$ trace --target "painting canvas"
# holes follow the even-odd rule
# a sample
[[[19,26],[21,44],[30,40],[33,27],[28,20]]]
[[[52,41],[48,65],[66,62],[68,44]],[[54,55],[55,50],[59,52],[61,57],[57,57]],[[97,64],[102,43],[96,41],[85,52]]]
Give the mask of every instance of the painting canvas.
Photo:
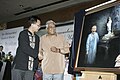
[[[82,27],[80,34],[79,43],[77,54],[76,65],[77,68],[85,68],[83,69],[90,68],[103,68],[110,69],[108,68],[113,69],[117,68],[115,66],[116,61],[115,61],[117,56],[119,55],[120,51],[120,5],[118,4],[117,4],[101,10],[97,11],[93,13],[87,14],[87,11],[86,14],[84,17],[84,19]]]

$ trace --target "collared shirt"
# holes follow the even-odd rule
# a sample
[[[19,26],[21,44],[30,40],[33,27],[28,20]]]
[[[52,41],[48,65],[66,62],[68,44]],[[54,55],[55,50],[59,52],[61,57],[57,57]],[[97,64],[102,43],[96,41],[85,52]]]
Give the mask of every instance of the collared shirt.
[[[30,45],[30,42],[28,32],[30,31],[26,30],[24,30],[20,32],[18,39],[18,47],[16,51],[16,56],[14,58],[12,68],[23,70],[29,70],[28,67],[28,63],[29,57],[30,55],[33,59],[34,58],[33,64],[34,62],[33,67],[33,71],[35,71],[37,69],[38,65],[38,60],[39,46],[39,41],[40,43],[39,36],[35,34],[34,33],[35,37],[35,45],[33,49]],[[31,33],[30,33],[31,35],[33,34]]]
[[[64,54],[65,54],[67,53],[69,53],[69,44],[66,42],[64,37],[62,36],[64,35],[60,35],[59,34],[55,35],[51,35],[53,36],[49,35],[51,36],[45,35],[41,37],[40,45],[39,58],[43,59],[42,62],[42,67],[43,73],[49,73],[53,74],[58,73],[62,73],[64,72],[65,64],[65,58]],[[65,53],[63,54],[59,53],[52,52],[50,49],[53,45],[54,46],[60,49],[62,53]]]

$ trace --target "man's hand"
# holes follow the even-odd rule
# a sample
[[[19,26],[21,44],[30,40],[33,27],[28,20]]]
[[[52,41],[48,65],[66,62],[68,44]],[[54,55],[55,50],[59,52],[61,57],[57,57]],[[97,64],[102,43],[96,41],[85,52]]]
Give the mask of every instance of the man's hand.
[[[60,49],[53,46],[50,48],[52,52],[59,53],[60,51]]]

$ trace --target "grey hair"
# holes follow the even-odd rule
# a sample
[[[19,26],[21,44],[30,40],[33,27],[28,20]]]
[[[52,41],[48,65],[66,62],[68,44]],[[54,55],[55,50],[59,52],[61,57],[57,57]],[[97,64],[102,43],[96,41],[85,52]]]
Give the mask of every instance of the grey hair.
[[[55,26],[56,23],[52,20],[48,20],[46,23],[46,28],[48,28],[48,24],[53,23]]]

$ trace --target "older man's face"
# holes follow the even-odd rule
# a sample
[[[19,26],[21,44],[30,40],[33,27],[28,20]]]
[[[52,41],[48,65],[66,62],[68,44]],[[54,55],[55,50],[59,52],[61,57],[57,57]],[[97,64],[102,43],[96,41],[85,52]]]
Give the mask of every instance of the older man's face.
[[[54,24],[53,23],[49,23],[48,26],[47,30],[49,35],[50,33],[52,35],[56,34],[56,28]]]

